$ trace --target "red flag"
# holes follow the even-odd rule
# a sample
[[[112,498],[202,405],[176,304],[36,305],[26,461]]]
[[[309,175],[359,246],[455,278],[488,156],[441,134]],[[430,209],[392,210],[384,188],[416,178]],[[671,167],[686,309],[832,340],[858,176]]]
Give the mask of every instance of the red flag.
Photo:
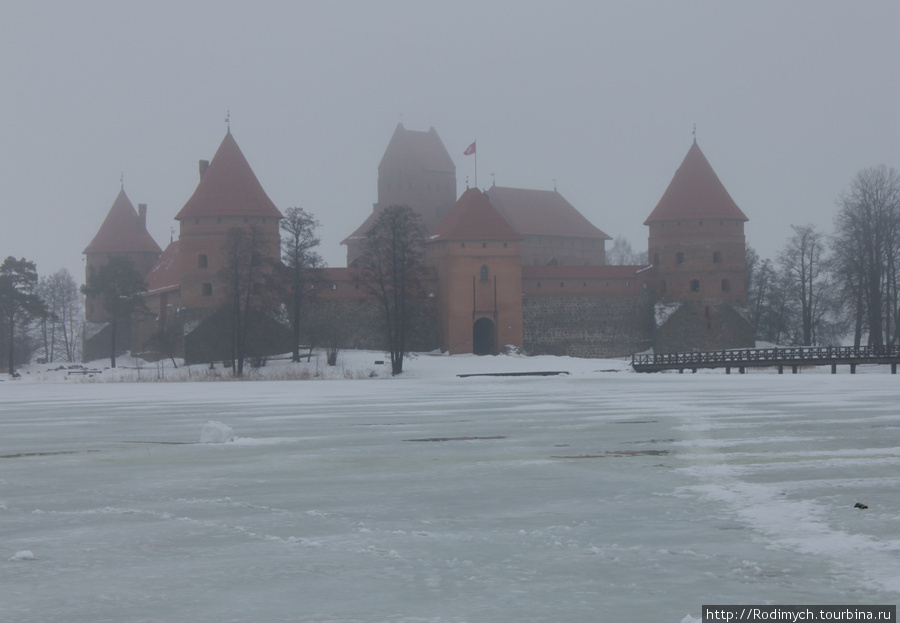
[[[466,149],[464,152],[464,155],[471,155],[476,153],[476,142],[473,141]]]

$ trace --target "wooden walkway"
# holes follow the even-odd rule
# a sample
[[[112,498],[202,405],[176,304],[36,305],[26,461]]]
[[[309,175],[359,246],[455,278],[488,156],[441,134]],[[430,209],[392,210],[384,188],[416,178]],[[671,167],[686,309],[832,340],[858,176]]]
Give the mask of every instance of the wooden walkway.
[[[734,367],[742,374],[752,367],[777,367],[779,375],[783,373],[785,367],[790,367],[795,375],[800,367],[831,365],[831,374],[836,374],[838,365],[848,365],[852,374],[856,372],[856,366],[862,364],[890,364],[892,374],[896,374],[900,356],[900,346],[895,345],[886,347],[802,347],[683,352],[665,354],[633,355],[631,365],[636,372],[656,372],[666,370],[677,370],[682,374],[686,369],[695,372],[699,369],[725,368],[728,375]]]

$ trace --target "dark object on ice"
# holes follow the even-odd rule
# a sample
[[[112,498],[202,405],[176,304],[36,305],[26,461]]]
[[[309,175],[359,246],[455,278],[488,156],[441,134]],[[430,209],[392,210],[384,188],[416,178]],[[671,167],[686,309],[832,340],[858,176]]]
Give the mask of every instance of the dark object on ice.
[[[855,502],[854,508],[863,509],[868,509],[868,506],[865,504],[858,502],[856,504]]]
[[[599,458],[622,457],[647,456],[657,456],[670,454],[668,450],[630,450],[628,451],[607,451],[597,454],[574,455],[566,456],[553,456],[550,458],[561,459],[588,459]]]
[[[537,371],[535,372],[516,372],[492,373],[457,374],[458,378],[463,378],[481,376],[494,376],[498,377],[503,376],[539,376],[568,375],[569,371]]]
[[[473,436],[467,436],[463,437],[445,437],[435,438],[413,439],[408,439],[403,441],[420,442],[434,442],[457,441],[479,440],[483,440],[506,439],[506,436],[485,436],[481,437]]]

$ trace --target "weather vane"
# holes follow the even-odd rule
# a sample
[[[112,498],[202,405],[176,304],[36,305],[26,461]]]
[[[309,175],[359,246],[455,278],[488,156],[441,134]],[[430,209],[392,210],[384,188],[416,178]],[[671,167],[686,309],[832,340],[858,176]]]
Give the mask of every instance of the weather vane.
[[[120,175],[120,181],[121,189],[124,190],[124,172],[121,172]]]
[[[226,116],[225,121],[227,125],[227,130],[229,134],[230,132],[230,108],[227,112]]]
[[[692,134],[694,142],[696,142],[696,123],[694,123],[693,126]]]

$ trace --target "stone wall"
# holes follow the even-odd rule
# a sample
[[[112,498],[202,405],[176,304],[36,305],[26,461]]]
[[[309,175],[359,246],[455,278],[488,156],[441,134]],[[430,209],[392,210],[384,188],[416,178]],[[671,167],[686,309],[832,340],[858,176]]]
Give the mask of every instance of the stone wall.
[[[664,322],[656,329],[653,342],[654,352],[659,353],[686,352],[697,350],[703,351],[753,347],[755,343],[755,330],[745,314],[740,309],[726,303],[711,301],[683,301],[674,312],[667,316]]]
[[[342,349],[389,350],[384,333],[384,313],[374,304],[363,299],[319,299],[306,306],[301,323],[301,340],[307,345],[319,348],[336,347]],[[411,352],[427,352],[439,348],[437,316],[433,300],[420,303],[413,311],[413,326],[408,339],[407,350]]]
[[[527,298],[523,300],[524,331],[523,350],[530,355],[550,354],[583,357],[623,357],[650,348],[653,323],[653,308],[649,295],[642,293],[634,297],[591,297]]]

